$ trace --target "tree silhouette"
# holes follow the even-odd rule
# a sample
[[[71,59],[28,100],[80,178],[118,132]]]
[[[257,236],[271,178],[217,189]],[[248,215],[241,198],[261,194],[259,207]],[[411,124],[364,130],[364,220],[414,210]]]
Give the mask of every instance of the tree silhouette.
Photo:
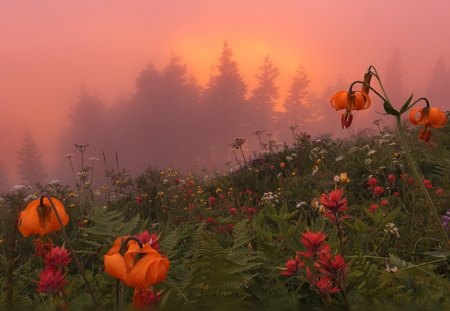
[[[28,128],[25,132],[22,144],[20,148],[17,153],[18,164],[17,165],[17,173],[19,174],[20,182],[26,185],[33,185],[36,183],[40,183],[44,181],[45,177],[44,169],[42,164],[40,151],[37,146]]]
[[[6,192],[9,187],[9,175],[4,166],[3,163],[0,163],[0,194],[4,192]]]
[[[286,112],[277,113],[276,128],[280,137],[286,141],[290,141],[292,138],[292,128],[295,128],[299,131],[306,131],[306,123],[311,117],[308,113],[307,98],[308,92],[309,80],[306,72],[302,66],[299,66],[288,89],[288,91],[283,103]]]
[[[111,132],[108,128],[108,116],[106,112],[104,104],[100,96],[94,93],[89,93],[83,89],[80,94],[76,103],[73,107],[69,115],[67,126],[60,134],[58,144],[58,148],[61,152],[61,156],[59,157],[56,166],[58,174],[58,179],[68,183],[73,181],[73,175],[68,163],[67,159],[64,155],[70,153],[75,153],[78,158],[78,152],[76,151],[75,144],[82,145],[89,144],[89,148],[85,160],[93,156],[100,158],[103,150],[107,149],[111,143],[111,136],[119,132],[117,123]],[[95,181],[104,172],[97,170]],[[81,169],[81,165],[76,167],[76,170]]]
[[[241,117],[245,102],[246,85],[242,76],[240,73],[237,62],[233,60],[233,52],[225,40],[223,47],[221,56],[219,59],[219,64],[216,66],[218,73],[211,76],[208,86],[204,93],[204,102],[206,106],[207,118],[211,120],[216,130],[219,135],[223,134],[229,130],[240,126]]]
[[[301,65],[296,72],[288,91],[284,104],[286,111],[287,120],[285,120],[288,125],[292,125],[302,123],[308,118],[307,108],[306,103],[306,99],[308,92],[308,88],[310,81],[307,76],[306,72]]]
[[[405,95],[403,80],[402,67],[402,58],[400,52],[396,48],[391,58],[388,60],[387,65],[386,74],[382,78],[388,95],[390,99],[394,106],[401,106],[407,99]]]
[[[219,62],[216,67],[217,73],[212,75],[203,96],[203,123],[202,121],[204,142],[209,148],[207,153],[211,155],[210,161],[218,163],[216,157],[221,157],[227,149],[224,149],[228,143],[241,135],[245,131],[246,125],[245,115],[246,103],[245,97],[247,88],[243,78],[239,70],[237,62],[233,58],[233,52],[225,40]]]
[[[431,78],[427,87],[425,96],[432,102],[439,106],[440,106],[447,102],[450,94],[450,88],[448,87],[450,82],[450,74],[446,63],[444,58],[440,57],[432,71]]]
[[[252,95],[250,99],[250,106],[249,117],[251,130],[268,130],[272,131],[273,109],[279,97],[279,88],[275,83],[276,78],[279,76],[279,71],[273,64],[270,58],[266,56],[261,67],[259,68],[259,72],[256,76],[258,80],[258,86],[252,90]]]

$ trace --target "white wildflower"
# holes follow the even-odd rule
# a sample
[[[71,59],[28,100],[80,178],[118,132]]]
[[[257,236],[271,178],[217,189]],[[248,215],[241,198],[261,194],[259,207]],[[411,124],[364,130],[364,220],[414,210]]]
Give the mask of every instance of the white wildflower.
[[[368,158],[363,161],[366,166],[370,166],[372,162],[372,159]]]
[[[389,264],[386,264],[386,268],[385,271],[395,273],[393,272],[397,272],[398,270],[397,266],[389,266]]]
[[[303,206],[308,206],[308,204],[306,202],[302,201],[300,203],[299,201],[296,205],[296,208],[301,208]]]
[[[24,191],[28,188],[30,189],[32,188],[28,186],[28,187],[24,185],[16,185],[13,187],[13,191],[16,192]]]
[[[98,158],[94,156],[93,156],[88,159],[91,161],[99,161],[99,158]]]
[[[72,153],[68,153],[64,155],[66,156],[65,157],[70,159],[71,158],[76,155]]]
[[[368,151],[367,155],[370,156],[376,153],[377,151],[373,149],[372,149]]]
[[[312,176],[315,176],[318,172],[319,168],[316,164],[316,167],[315,165],[312,172]]]
[[[337,182],[336,183],[340,181],[340,179],[339,175],[335,175],[333,180],[335,181],[333,182]]]
[[[399,230],[398,229],[394,223],[390,222],[385,226],[384,232],[388,233],[388,232],[392,234],[398,239],[400,238]]]
[[[336,157],[335,160],[336,162],[341,161],[344,159],[344,156],[338,156],[340,157]]]
[[[34,194],[29,194],[28,196],[24,198],[24,202],[29,202],[33,200],[36,200],[38,197]]]

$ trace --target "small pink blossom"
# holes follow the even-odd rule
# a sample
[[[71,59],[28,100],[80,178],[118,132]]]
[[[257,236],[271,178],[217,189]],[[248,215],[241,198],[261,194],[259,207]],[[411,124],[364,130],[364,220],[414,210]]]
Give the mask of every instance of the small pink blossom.
[[[435,190],[435,194],[439,196],[444,196],[445,194],[445,193],[444,189],[440,188],[438,188]]]
[[[229,209],[229,213],[233,216],[235,216],[236,215],[238,211],[237,208],[233,208],[235,207]]]
[[[430,180],[426,179],[423,180],[423,185],[426,187],[424,188],[431,189],[433,188],[432,182]]]
[[[373,193],[377,196],[381,196],[384,192],[384,188],[380,187],[381,186],[377,186],[373,188]]]
[[[387,177],[388,182],[392,184],[395,184],[396,180],[396,176],[393,174],[389,174]]]
[[[367,185],[370,187],[374,187],[378,185],[378,181],[377,178],[373,177],[370,177],[367,182]]]
[[[44,261],[48,269],[55,270],[59,270],[64,267],[65,267],[69,264],[71,260],[70,253],[64,248],[57,247],[53,247],[49,251],[44,258]]]
[[[142,232],[136,235],[136,236],[140,241],[143,244],[150,244],[151,247],[157,251],[159,251],[160,247],[158,240],[159,239],[156,233],[149,233],[148,230],[146,230]]]
[[[63,290],[64,287],[67,283],[67,281],[62,273],[58,270],[49,269],[47,268],[40,273],[38,283],[37,281],[38,287],[38,292],[48,294],[55,294]]]
[[[373,213],[375,213],[375,211],[380,207],[376,204],[372,204],[369,208],[369,211]]]

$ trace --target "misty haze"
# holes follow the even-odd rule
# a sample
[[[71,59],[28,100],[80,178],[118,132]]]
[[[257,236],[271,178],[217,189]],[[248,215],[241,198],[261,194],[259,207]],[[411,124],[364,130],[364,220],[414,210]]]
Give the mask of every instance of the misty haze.
[[[225,162],[236,163],[230,144],[237,138],[246,139],[245,151],[249,158],[262,151],[260,143],[293,144],[291,126],[299,133],[304,132],[316,136],[330,133],[344,137],[361,128],[377,129],[372,122],[381,118],[382,106],[377,102],[372,110],[360,112],[350,130],[335,129],[341,115],[329,106],[332,90],[345,89],[350,81],[361,79],[360,73],[372,64],[377,66],[393,101],[401,104],[413,93],[427,98],[449,110],[449,46],[445,36],[450,28],[443,15],[447,4],[424,6],[414,2],[405,8],[398,2],[380,2],[376,4],[336,4],[331,1],[316,3],[284,1],[276,5],[261,0],[256,7],[250,0],[233,5],[217,1],[169,2],[139,2],[131,6],[112,1],[82,4],[69,1],[62,4],[2,4],[1,32],[5,42],[0,63],[2,70],[0,100],[2,143],[0,159],[2,189],[6,190],[19,183],[45,183],[55,179],[74,182],[66,154],[74,153],[73,161],[78,165],[82,162],[74,145],[90,144],[83,156],[98,159],[96,182],[104,170],[118,165],[135,175],[149,167],[162,169],[169,167],[187,172],[215,168],[226,172]],[[28,159],[20,160],[21,148],[34,148],[36,165],[35,180],[26,176],[21,168]],[[396,12],[400,7],[405,10],[400,16]],[[353,19],[339,18],[344,13]]]
[[[386,0],[374,1],[298,0],[157,0],[16,1],[0,3],[0,295],[0,310],[314,310],[450,310],[450,39],[449,0]]]

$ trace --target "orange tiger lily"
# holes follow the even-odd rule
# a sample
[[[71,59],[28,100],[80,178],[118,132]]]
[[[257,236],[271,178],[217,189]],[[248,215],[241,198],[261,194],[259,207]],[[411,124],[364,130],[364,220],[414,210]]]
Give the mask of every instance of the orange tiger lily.
[[[432,107],[425,107],[423,108],[417,107],[410,110],[409,116],[409,121],[414,125],[424,125],[420,130],[419,135],[419,140],[423,140],[426,142],[430,141],[431,133],[430,127],[437,128],[442,128],[447,123],[448,119],[447,115],[442,111],[438,108]]]
[[[129,286],[144,289],[149,287],[162,281],[166,278],[167,272],[169,268],[169,260],[151,247],[150,244],[145,244],[141,249],[137,242],[133,240],[127,242],[126,250],[123,256],[120,252],[122,241],[126,241],[127,237],[122,237],[117,239],[116,240],[112,247],[104,257],[105,272],[117,278]],[[137,260],[138,254],[140,258]]]
[[[48,198],[44,196],[43,198],[34,200],[29,203],[24,210],[20,212],[18,223],[18,228],[21,234],[25,237],[35,234],[41,236],[60,230],[61,226]],[[69,218],[61,201],[55,198],[51,198],[54,204],[54,205],[64,227],[68,224]]]
[[[337,110],[335,111],[344,109],[346,110],[344,114],[342,114],[341,119],[342,128],[348,128],[351,124],[353,119],[352,110],[364,110],[370,107],[371,103],[371,99],[367,93],[363,91],[341,91],[334,94],[331,98],[331,106]]]

